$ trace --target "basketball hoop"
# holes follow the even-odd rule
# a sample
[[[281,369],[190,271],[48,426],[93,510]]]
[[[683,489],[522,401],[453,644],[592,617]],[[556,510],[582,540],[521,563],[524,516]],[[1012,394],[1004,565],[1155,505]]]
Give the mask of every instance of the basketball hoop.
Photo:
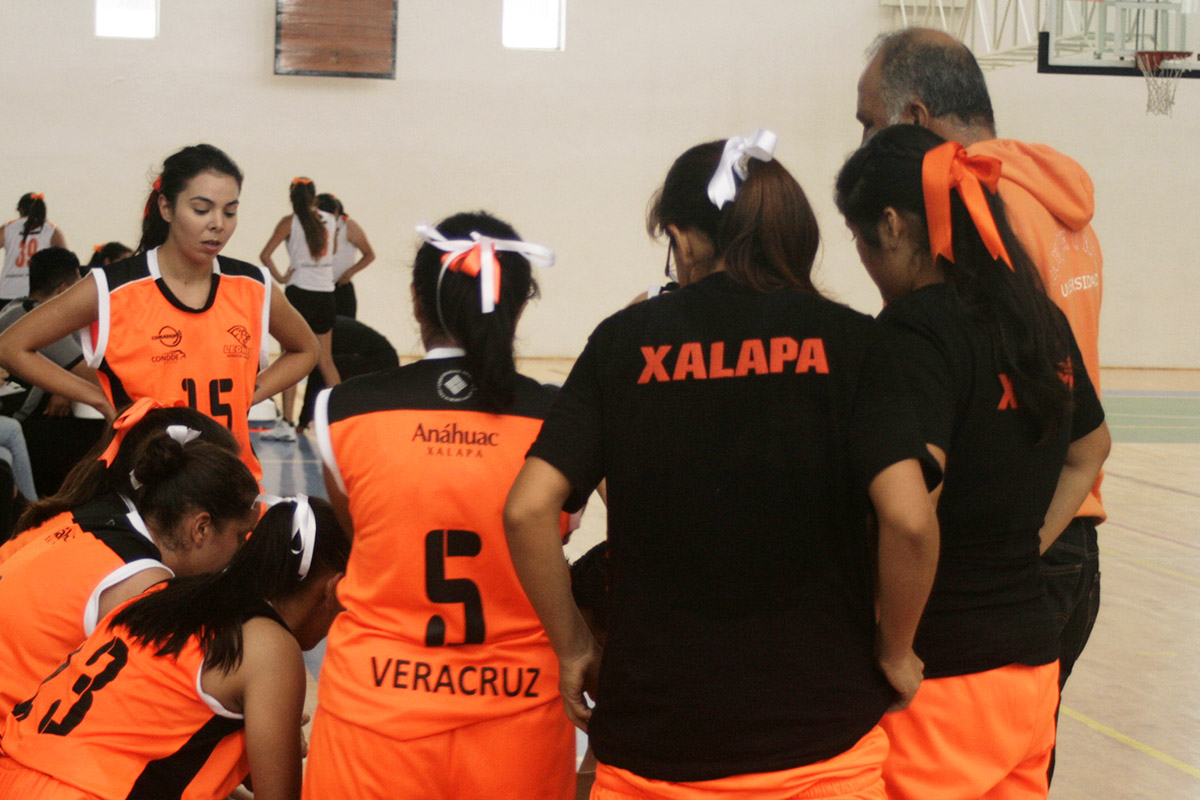
[[[1175,92],[1182,74],[1187,70],[1186,61],[1192,57],[1194,53],[1181,51],[1138,51],[1136,55],[1136,64],[1146,79],[1148,88],[1147,113],[1162,115],[1171,115],[1173,107]]]

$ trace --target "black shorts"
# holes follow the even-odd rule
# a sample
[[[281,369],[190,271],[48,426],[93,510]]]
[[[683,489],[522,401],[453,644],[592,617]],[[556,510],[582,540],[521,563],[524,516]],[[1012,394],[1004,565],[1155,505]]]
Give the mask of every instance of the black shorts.
[[[334,325],[336,312],[334,291],[326,292],[305,290],[294,286],[288,286],[285,290],[285,296],[301,315],[315,334],[320,335],[331,331]]]

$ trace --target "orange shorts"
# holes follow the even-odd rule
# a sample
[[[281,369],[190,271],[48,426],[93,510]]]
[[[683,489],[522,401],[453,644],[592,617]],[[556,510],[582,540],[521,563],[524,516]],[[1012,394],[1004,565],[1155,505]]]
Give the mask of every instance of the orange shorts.
[[[1048,797],[1047,769],[1055,742],[1055,714],[1058,702],[1058,662],[1036,667],[1016,664],[985,672],[924,681],[909,708],[886,715],[881,722],[891,741],[891,750],[883,770],[890,800],[1029,800]]]
[[[312,800],[352,797],[356,800],[393,800],[397,798],[499,800],[573,800],[575,791],[575,732],[556,696],[554,701],[515,715],[497,718],[423,738],[400,741],[337,718],[317,707],[304,777],[303,799]]]
[[[601,763],[597,766],[595,782],[590,796],[590,800],[706,800],[725,797],[742,797],[762,800],[886,800],[881,768],[888,751],[888,741],[882,730],[876,726],[850,749],[830,759],[783,771],[740,775],[705,781],[674,783],[643,778],[631,772]]]
[[[24,767],[7,757],[0,757],[0,798],[37,798],[37,800],[102,800],[97,796],[83,791],[60,781],[42,772]]]

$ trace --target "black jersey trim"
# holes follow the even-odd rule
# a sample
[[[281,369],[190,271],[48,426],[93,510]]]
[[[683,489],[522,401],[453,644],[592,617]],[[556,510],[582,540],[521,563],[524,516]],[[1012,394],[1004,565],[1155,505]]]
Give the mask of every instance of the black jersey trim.
[[[133,401],[120,378],[113,370],[105,358],[101,363],[99,371],[104,373],[108,378],[112,396],[111,398],[113,406],[117,409],[122,409],[132,403]]]
[[[100,268],[105,274],[110,294],[120,286],[149,278],[150,274],[145,252]]]
[[[224,738],[241,730],[244,726],[243,720],[215,716],[203,726],[175,753],[149,763],[140,775],[127,796],[126,800],[179,800],[184,791],[200,772],[218,745]]]
[[[262,269],[240,260],[217,256],[218,266],[220,274],[232,277],[248,277],[253,279],[265,286],[267,282]]]
[[[378,412],[403,410],[426,411],[459,411],[485,413],[496,413],[482,406],[476,395],[457,402],[445,399],[438,391],[440,383],[447,376],[457,374],[470,381],[470,375],[462,358],[445,358],[423,360],[408,365],[386,369],[345,381],[331,391],[328,406],[328,422],[332,424],[353,416]],[[523,375],[518,375],[515,387],[515,401],[512,407],[499,413],[504,416],[544,419],[557,391],[555,387],[545,386]]]
[[[126,563],[144,559],[161,560],[162,554],[155,544],[130,526],[127,507],[117,494],[109,494],[82,506],[73,512],[74,519],[81,529],[91,535],[115,553]]]

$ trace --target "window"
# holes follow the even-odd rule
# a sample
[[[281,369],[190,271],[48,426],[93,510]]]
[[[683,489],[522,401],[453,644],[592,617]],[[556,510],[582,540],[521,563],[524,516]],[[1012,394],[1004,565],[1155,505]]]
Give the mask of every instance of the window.
[[[502,44],[505,48],[547,50],[562,50],[564,38],[564,0],[503,0]]]
[[[130,38],[150,39],[158,37],[159,0],[95,0],[95,35],[99,37]]]

